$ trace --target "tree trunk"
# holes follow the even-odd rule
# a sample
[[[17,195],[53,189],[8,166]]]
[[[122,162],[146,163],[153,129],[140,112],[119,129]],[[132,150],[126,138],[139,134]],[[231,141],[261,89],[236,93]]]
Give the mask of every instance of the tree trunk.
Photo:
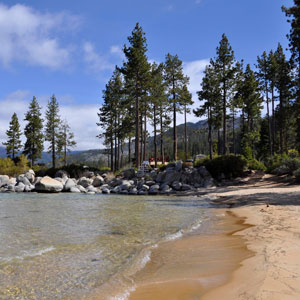
[[[236,154],[235,143],[235,112],[233,107],[233,114],[232,123],[233,129],[232,127],[233,141],[233,149],[232,149],[234,154]]]
[[[140,132],[141,130],[140,139],[140,160],[142,163],[143,159],[143,116],[141,113],[140,120]]]
[[[211,109],[209,106],[208,111],[208,136],[209,150],[209,154],[211,160],[213,157],[213,153],[212,136],[212,132],[211,115]]]
[[[128,146],[128,162],[131,167],[131,137],[129,137]]]
[[[227,128],[226,119],[226,86],[224,81],[223,86],[223,155],[226,155],[227,153]]]
[[[52,141],[52,167],[55,168],[56,166],[56,162],[55,147],[55,138],[53,134]]]
[[[175,89],[174,82],[173,84],[173,160],[176,161],[177,159],[177,136],[176,119],[176,97],[174,89]]]
[[[272,96],[272,100],[271,98],[272,102],[272,138],[273,152],[275,148],[275,105],[274,101],[275,102],[274,92],[274,88],[273,85],[271,89]]]
[[[157,168],[157,138],[156,121],[156,105],[154,105],[153,108],[153,115],[154,123],[153,121],[154,129],[154,154],[155,168]]]
[[[283,112],[282,98],[282,94],[283,93],[279,92],[279,109],[280,113],[279,114],[279,118],[281,125],[279,129],[280,133],[280,154],[283,154],[283,128],[285,127],[284,125],[285,121],[284,123]]]
[[[185,161],[187,161],[187,129],[186,114],[186,104],[185,102],[184,109],[184,147],[185,157]]]
[[[113,145],[113,135],[111,130],[111,138],[110,143],[111,141],[110,146],[110,164],[111,170],[113,173],[114,169],[114,160],[113,158],[114,154],[113,150],[114,152]]]
[[[137,95],[136,98],[135,102],[136,118],[136,126],[135,143],[135,162],[137,169],[140,165],[140,146],[139,142],[140,138],[140,131],[139,106],[139,101]]]
[[[267,109],[267,117],[269,129],[269,145],[271,157],[273,156],[273,151],[272,134],[272,128],[270,115],[269,102],[269,97],[267,81],[265,79],[265,91],[266,95]]]
[[[144,128],[143,147],[144,145],[143,154],[143,161],[146,161],[147,159],[146,151],[147,137],[147,120],[146,109],[144,112]]]
[[[160,107],[160,146],[161,160],[163,165],[165,161],[164,154],[164,148],[163,131],[163,118],[162,107]]]

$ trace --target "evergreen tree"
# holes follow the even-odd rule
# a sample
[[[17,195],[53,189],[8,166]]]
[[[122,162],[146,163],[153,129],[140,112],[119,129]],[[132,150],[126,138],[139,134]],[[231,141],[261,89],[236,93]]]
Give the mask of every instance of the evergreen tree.
[[[43,120],[41,117],[41,108],[38,103],[34,96],[30,104],[28,112],[25,115],[25,121],[28,122],[24,129],[24,133],[26,137],[26,140],[23,153],[31,160],[31,165],[33,166],[36,160],[42,157],[42,152],[44,148],[43,144],[44,138],[42,130],[43,130]]]
[[[171,54],[167,54],[165,64],[165,71],[164,78],[167,86],[170,104],[171,104],[173,113],[173,160],[176,161],[177,159],[177,123],[176,118],[177,112],[181,112],[183,104],[183,100],[181,96],[183,88],[188,84],[189,78],[183,74],[182,62],[177,55],[173,56]]]
[[[141,130],[141,125],[142,121],[141,119],[142,105],[141,105],[147,95],[150,79],[150,65],[148,62],[146,54],[147,50],[147,45],[146,41],[145,34],[139,24],[137,23],[131,35],[128,39],[130,45],[128,48],[125,44],[123,51],[127,60],[121,69],[122,74],[124,75],[125,83],[125,93],[134,103],[135,125],[135,159],[136,167],[140,167],[140,158],[141,150],[140,146]]]
[[[71,147],[72,148],[76,146],[76,143],[74,139],[74,133],[71,132],[71,129],[69,125],[66,120],[62,122],[61,122],[57,147],[57,151],[62,158],[63,163],[65,167],[67,164],[67,153],[71,151]]]
[[[248,64],[244,73],[244,77],[243,82],[240,87],[238,91],[238,95],[241,101],[242,107],[242,152],[248,160],[249,159],[253,158],[253,151],[255,146],[259,141],[259,122],[262,106],[263,99],[260,94],[259,84],[255,77],[254,73],[251,69],[249,64]]]
[[[4,146],[6,146],[6,151],[8,156],[13,160],[16,158],[16,154],[20,151],[22,146],[20,137],[21,137],[20,125],[19,124],[18,118],[16,113],[14,113],[11,119],[9,128],[6,132],[7,138],[7,142],[3,143]]]
[[[222,89],[222,98],[223,104],[222,102],[223,118],[223,154],[228,154],[227,135],[227,110],[230,100],[232,89],[234,85],[234,77],[236,69],[235,68],[235,60],[234,53],[225,34],[223,34],[219,45],[217,48],[217,57],[213,63],[219,77],[219,81],[221,85]]]
[[[61,122],[59,114],[59,105],[57,101],[55,96],[53,95],[48,103],[46,114],[46,120],[45,137],[45,141],[49,142],[48,152],[52,154],[52,167],[55,168],[56,166],[56,161],[57,149],[58,147],[60,134],[59,133]]]

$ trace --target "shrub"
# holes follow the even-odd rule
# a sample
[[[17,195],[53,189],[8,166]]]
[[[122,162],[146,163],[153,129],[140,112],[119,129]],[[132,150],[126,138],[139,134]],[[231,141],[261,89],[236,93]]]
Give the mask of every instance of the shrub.
[[[242,176],[247,166],[247,161],[243,156],[239,155],[225,155],[223,156],[219,156],[211,160],[207,158],[196,163],[195,165],[196,167],[202,165],[206,167],[207,169],[215,179],[219,179],[221,176],[221,174],[224,174],[225,178],[229,178],[228,179],[237,177]]]
[[[263,163],[255,159],[250,159],[252,160],[248,160],[248,168],[251,170],[266,171],[267,168],[266,167]]]
[[[293,175],[293,172],[300,168],[300,160],[296,158],[291,158],[287,157],[289,158],[284,158],[274,170],[273,173],[275,173],[277,175],[284,175],[288,174],[289,175]]]
[[[295,170],[293,174],[295,176],[297,184],[298,183],[300,183],[300,168],[296,170]]]
[[[28,164],[27,158],[23,155],[21,155],[15,159],[16,162],[9,158],[4,158],[0,159],[0,173],[1,175],[16,176],[24,173],[29,169]]]

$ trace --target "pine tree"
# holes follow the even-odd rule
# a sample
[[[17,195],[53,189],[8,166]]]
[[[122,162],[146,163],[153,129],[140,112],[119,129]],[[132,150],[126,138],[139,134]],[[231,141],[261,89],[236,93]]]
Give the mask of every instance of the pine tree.
[[[201,106],[193,111],[197,117],[201,117],[205,115],[207,116],[208,128],[208,134],[209,154],[211,160],[213,157],[213,146],[212,131],[214,127],[216,128],[220,123],[222,115],[221,116],[220,110],[222,99],[221,89],[220,88],[218,79],[217,74],[212,64],[211,64],[206,67],[204,72],[204,76],[201,84],[202,90],[197,92],[199,101],[201,102],[206,100]]]
[[[43,144],[44,138],[42,130],[43,130],[43,120],[41,117],[41,108],[38,103],[34,96],[30,104],[28,112],[25,114],[25,118],[24,120],[28,122],[24,129],[24,133],[26,137],[26,140],[23,153],[31,160],[31,165],[33,166],[36,160],[42,157],[42,152],[44,148]]]
[[[177,122],[176,120],[177,112],[181,112],[183,104],[181,96],[182,91],[185,85],[187,85],[189,81],[189,78],[183,74],[182,62],[177,55],[173,56],[171,54],[167,54],[165,62],[165,71],[164,78],[167,86],[169,98],[173,113],[173,160],[176,161],[177,159]]]
[[[64,166],[68,165],[67,164],[67,153],[71,151],[71,148],[75,147],[76,143],[74,139],[74,133],[71,132],[70,127],[66,120],[64,120],[60,125],[59,136],[57,146],[57,151],[60,156],[61,156]]]
[[[45,141],[49,142],[48,152],[52,154],[52,167],[55,168],[56,166],[56,159],[57,151],[59,140],[59,131],[61,122],[59,114],[59,105],[57,101],[55,96],[53,95],[48,103],[46,114],[46,122],[47,120],[45,131]]]
[[[125,44],[123,51],[127,60],[121,69],[122,74],[124,75],[125,83],[125,92],[128,97],[134,101],[135,126],[135,161],[136,167],[140,167],[141,152],[140,143],[141,133],[141,124],[142,122],[141,117],[142,107],[142,103],[147,95],[149,87],[150,77],[150,65],[147,58],[146,54],[147,50],[147,45],[146,41],[145,34],[139,24],[137,23],[131,35],[128,39],[130,45],[128,48]]]
[[[258,122],[260,117],[262,106],[263,99],[260,94],[259,82],[256,80],[254,72],[251,69],[249,64],[248,64],[244,73],[244,78],[243,82],[240,86],[238,91],[238,95],[240,99],[242,106],[242,119],[243,124],[242,131],[242,152],[248,160],[249,159],[253,158],[253,151],[255,146],[259,141],[259,126]]]
[[[21,137],[20,125],[19,124],[18,118],[16,113],[14,113],[11,119],[9,128],[6,132],[7,138],[8,136],[7,142],[3,143],[4,146],[6,146],[6,151],[8,156],[10,156],[13,161],[16,157],[16,154],[21,150],[22,146],[20,137]]]
[[[257,57],[257,65],[258,71],[256,74],[260,83],[261,90],[264,91],[265,99],[265,101],[267,105],[267,114],[268,128],[269,144],[269,150],[271,157],[273,154],[272,131],[272,126],[270,112],[269,101],[270,103],[269,94],[269,84],[270,86],[269,70],[270,66],[268,58],[267,53],[264,51],[261,57]]]
[[[230,44],[225,34],[223,34],[219,45],[217,48],[217,57],[213,63],[216,70],[219,76],[219,81],[221,85],[222,89],[222,98],[223,102],[222,106],[223,114],[223,154],[227,154],[228,150],[227,139],[227,110],[230,100],[232,89],[234,85],[234,77],[236,69],[235,68],[235,60],[234,53]]]

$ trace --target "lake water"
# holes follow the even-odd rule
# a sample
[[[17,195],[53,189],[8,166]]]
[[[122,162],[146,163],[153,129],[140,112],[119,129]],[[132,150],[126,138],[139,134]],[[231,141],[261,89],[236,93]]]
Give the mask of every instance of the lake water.
[[[209,219],[209,212],[205,199],[197,197],[182,198],[157,196],[153,197],[147,196],[90,195],[76,194],[23,194],[0,194],[0,299],[80,299],[102,286],[109,285],[113,278],[118,279],[120,289],[131,288],[134,282],[130,282],[129,277],[144,266],[151,258],[151,248],[155,247],[162,241],[179,238],[185,233],[198,229],[205,220]],[[122,299],[111,294],[111,299]]]

